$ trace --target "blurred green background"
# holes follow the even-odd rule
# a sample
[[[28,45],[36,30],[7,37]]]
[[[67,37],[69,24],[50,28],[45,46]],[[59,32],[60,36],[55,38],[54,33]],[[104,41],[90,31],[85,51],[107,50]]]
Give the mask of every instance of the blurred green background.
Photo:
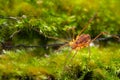
[[[74,27],[75,28],[74,35],[77,35],[81,30],[87,23],[92,16],[93,16],[95,12],[98,12],[96,17],[88,27],[85,31],[84,33],[86,33],[90,34],[92,38],[93,38],[101,32],[107,32],[110,34],[120,34],[120,15],[119,17],[120,11],[120,6],[119,8],[120,1],[118,0],[110,0],[112,1],[106,0],[99,0],[101,1],[95,0],[70,0],[24,0],[0,0],[0,41],[8,41],[11,37],[14,43],[15,42],[19,42],[22,40],[26,40],[28,41],[23,41],[27,44],[29,40],[31,42],[29,43],[34,42],[34,39],[39,39],[38,42],[39,43],[47,44],[47,41],[50,41],[44,37],[49,37],[53,36],[59,38],[70,39],[69,35],[73,36],[72,35],[72,33],[68,30]]]
[[[73,35],[77,36],[88,22],[91,17],[97,12],[97,15],[89,25],[83,33],[88,34],[93,38],[97,35],[102,32],[106,32],[113,35],[116,34],[120,34],[120,0],[0,0],[0,44],[1,42],[0,49],[0,80],[120,80],[120,47],[119,43],[116,44],[111,42],[111,46],[105,47],[103,46],[99,48],[96,46],[91,47],[91,60],[88,60],[88,52],[87,48],[81,49],[75,57],[71,63],[69,60],[75,52],[70,49],[71,48],[65,47],[59,51],[55,51],[47,49],[45,45],[52,44],[60,43],[64,43],[63,39],[66,40],[73,40]],[[38,45],[43,46],[36,49],[35,50],[31,48],[26,50],[26,48],[24,45],[28,45],[29,46],[34,45]],[[25,49],[9,49],[13,46],[21,44]],[[68,61],[67,67],[63,72],[64,63]],[[66,59],[67,53],[71,53],[69,59]],[[100,36],[105,38],[110,37],[107,35]],[[9,46],[7,50],[5,46]]]

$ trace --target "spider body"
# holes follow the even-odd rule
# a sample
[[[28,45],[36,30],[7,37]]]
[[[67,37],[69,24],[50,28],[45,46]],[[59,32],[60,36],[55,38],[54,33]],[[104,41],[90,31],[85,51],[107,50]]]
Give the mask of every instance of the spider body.
[[[90,42],[91,42],[91,38],[89,34],[80,34],[82,35],[78,35],[75,40],[73,38],[73,42],[72,40],[69,44],[73,50],[78,50],[85,47],[89,46]]]

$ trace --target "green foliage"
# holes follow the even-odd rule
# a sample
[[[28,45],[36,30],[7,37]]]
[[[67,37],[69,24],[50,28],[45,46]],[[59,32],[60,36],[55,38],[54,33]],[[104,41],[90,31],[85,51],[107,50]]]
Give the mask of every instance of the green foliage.
[[[1,27],[5,26],[6,25],[8,30],[6,31],[10,31],[8,35],[9,36],[16,31],[20,30],[18,29],[23,29],[23,33],[25,32],[24,36],[30,40],[32,40],[33,35],[37,35],[35,34],[33,34],[32,31],[33,29],[37,29],[39,33],[43,34],[45,36],[52,36],[62,38],[68,38],[70,34],[71,35],[68,31],[68,29],[74,27],[76,28],[74,34],[78,34],[88,21],[94,13],[98,11],[97,16],[85,32],[91,34],[92,37],[94,37],[101,32],[105,32],[103,31],[113,34],[119,34],[120,30],[119,26],[120,24],[119,20],[120,22],[119,12],[120,14],[119,4],[120,2],[117,0],[110,0],[112,1],[104,0],[98,1],[94,0],[90,1],[84,0],[86,1],[78,0],[74,1],[74,0],[69,1],[69,0],[62,1],[62,0],[19,0],[8,0],[6,1],[0,0],[0,9],[1,9],[0,12],[2,16],[6,17],[10,17],[12,16],[18,19],[18,22],[9,20],[11,19],[5,20],[4,21],[1,17],[0,19],[0,23]],[[4,28],[0,30],[2,34],[0,34],[2,39],[4,39],[6,34],[4,33],[6,33],[3,29],[7,30]],[[15,35],[18,36],[20,35]]]
[[[92,37],[93,38],[101,32],[107,32],[111,34],[120,34],[120,15],[119,17],[120,10],[119,5],[120,1],[118,0],[99,0],[101,1],[95,0],[89,0],[91,1],[85,0],[50,0],[0,0],[0,42],[5,42],[9,41],[9,40],[15,44],[19,44],[22,43],[30,45],[35,45],[37,44],[44,45],[48,44],[52,40],[47,37],[55,37],[59,38],[70,39],[70,35],[71,37],[73,32],[73,34],[77,35],[86,24],[89,20],[94,14],[96,12],[97,12],[97,16],[96,17],[84,32],[85,33],[89,33]],[[67,68],[64,72],[63,69],[66,53],[70,53],[67,50],[60,52],[62,53],[54,54],[52,51],[50,56],[49,54],[48,57],[40,56],[46,53],[41,48],[39,53],[36,49],[36,52],[37,53],[32,52],[28,52],[23,50],[9,51],[3,51],[4,54],[0,55],[0,79],[59,79],[63,80],[78,79],[87,79],[87,80],[91,79],[100,80],[98,79],[108,80],[119,79],[120,72],[119,68],[120,68],[119,62],[120,64],[120,54],[119,56],[120,51],[118,46],[114,47],[116,48],[111,47],[107,48],[103,48],[99,50],[98,48],[92,47],[92,52],[91,59],[92,60],[88,61],[88,57],[87,50],[85,49],[81,50],[76,56],[71,63],[67,64]],[[76,28],[74,32],[70,31],[74,28]],[[39,56],[36,56],[36,53],[40,54]],[[73,52],[70,56],[72,56]]]
[[[63,71],[64,64],[66,57],[66,55],[70,52],[66,50],[64,51],[55,53],[51,52],[53,54],[46,56],[48,57],[40,57],[35,55],[35,53],[27,52],[23,50],[17,50],[16,52],[12,51],[4,51],[4,55],[3,53],[0,57],[0,68],[1,72],[0,73],[1,79],[7,79],[5,78],[12,79],[10,78],[17,79],[27,79],[25,78],[34,79],[51,79],[70,80],[75,80],[73,79],[80,80],[92,80],[90,79],[98,80],[102,80],[100,79],[107,80],[111,80],[116,79],[114,80],[119,80],[119,76],[120,72],[119,70],[120,66],[119,64],[120,60],[119,52],[120,53],[119,45],[116,45],[115,48],[117,49],[114,49],[115,53],[113,52],[112,51],[113,47],[110,47],[101,49],[94,47],[91,48],[91,52],[92,52],[91,56],[91,60],[89,62],[88,59],[87,48],[85,49],[80,50],[73,60],[74,61],[69,62],[69,60],[72,56],[75,53],[73,52],[72,52],[70,57],[67,60],[68,64],[67,64],[65,69]]]

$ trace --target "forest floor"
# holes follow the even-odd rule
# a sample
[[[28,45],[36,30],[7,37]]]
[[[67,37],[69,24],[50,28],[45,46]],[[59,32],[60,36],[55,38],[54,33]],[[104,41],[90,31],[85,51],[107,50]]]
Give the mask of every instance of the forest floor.
[[[72,56],[75,52],[73,50],[70,54],[70,52],[69,48],[64,48],[63,50],[59,51],[51,52],[51,54],[50,55],[42,56],[42,57],[35,53],[31,51],[20,50],[12,51],[3,51],[4,53],[0,55],[0,79],[3,80],[44,80],[85,80],[89,80],[93,79],[98,80],[104,79],[102,80],[119,80],[120,78],[120,45],[118,44],[112,44],[111,46],[103,47],[102,48],[96,47],[95,46],[91,47],[91,56],[89,61],[88,56],[89,58],[88,50],[87,48],[81,49],[76,55],[71,62],[70,60]],[[66,61],[66,57],[69,53],[69,56]],[[65,61],[67,62],[65,67]]]

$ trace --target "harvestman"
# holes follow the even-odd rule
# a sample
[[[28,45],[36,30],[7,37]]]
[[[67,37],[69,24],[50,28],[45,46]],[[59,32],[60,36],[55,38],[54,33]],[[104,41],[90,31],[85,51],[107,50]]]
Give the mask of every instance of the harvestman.
[[[99,34],[93,39],[90,38],[92,37],[88,34],[82,34],[82,33],[88,26],[93,20],[96,16],[97,14],[96,12],[91,19],[90,17],[90,20],[88,22],[77,36],[75,40],[74,38],[73,40],[69,42],[67,40],[68,44],[63,45],[62,47],[67,45],[71,47],[73,49],[71,50],[76,50],[76,51],[70,60],[70,62],[71,62],[73,58],[74,58],[77,53],[77,51],[83,48],[88,47],[89,48],[90,47],[90,43],[97,39],[97,38],[103,34],[109,34],[105,32],[102,32]],[[69,54],[68,54],[65,61],[64,66],[65,68],[67,61],[67,57],[68,59]],[[118,39],[120,39],[118,36],[114,35],[111,36],[114,37]],[[90,48],[89,50],[89,61],[90,59]],[[49,37],[50,38],[58,39],[59,38]],[[61,39],[63,41],[67,41],[62,39]],[[47,37],[48,37],[48,36],[47,35]]]

